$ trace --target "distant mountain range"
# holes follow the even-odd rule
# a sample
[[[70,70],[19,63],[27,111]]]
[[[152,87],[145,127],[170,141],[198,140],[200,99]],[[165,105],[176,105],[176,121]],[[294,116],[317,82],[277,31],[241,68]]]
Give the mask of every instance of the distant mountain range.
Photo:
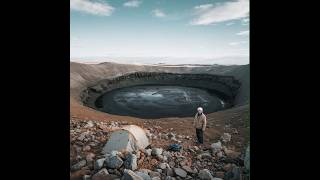
[[[180,57],[92,57],[70,58],[70,61],[75,62],[77,62],[89,64],[98,64],[102,62],[113,62],[123,64],[135,64],[148,65],[157,64],[157,65],[161,64],[166,65],[175,65],[179,64],[192,65],[198,64],[196,65],[212,65],[216,64],[223,65],[242,65],[249,64],[249,57],[247,56],[230,56],[226,57],[209,58],[189,57],[184,57],[186,58]]]

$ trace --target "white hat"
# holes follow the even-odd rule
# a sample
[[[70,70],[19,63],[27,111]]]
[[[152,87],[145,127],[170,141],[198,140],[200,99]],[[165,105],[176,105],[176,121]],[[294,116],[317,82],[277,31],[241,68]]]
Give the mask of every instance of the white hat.
[[[201,113],[203,112],[203,108],[202,107],[198,107],[197,110],[200,114]]]

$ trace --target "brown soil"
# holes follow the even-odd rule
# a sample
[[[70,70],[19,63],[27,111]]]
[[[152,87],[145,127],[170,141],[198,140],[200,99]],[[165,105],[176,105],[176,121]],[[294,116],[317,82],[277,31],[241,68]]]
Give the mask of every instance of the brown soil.
[[[113,115],[97,111],[93,109],[84,106],[80,104],[75,100],[71,98],[70,101],[70,115],[72,119],[90,120],[99,121],[109,122],[113,121],[120,122],[126,122],[130,124],[134,124],[140,126],[144,128],[151,128],[159,126],[159,132],[168,132],[169,129],[172,128],[171,132],[181,135],[190,136],[195,138],[195,130],[192,125],[193,117],[183,118],[172,118],[150,119],[141,119],[133,117]],[[232,146],[234,146],[235,150],[239,151],[243,150],[244,147],[249,139],[249,127],[246,127],[246,119],[248,118],[249,110],[249,106],[245,105],[223,111],[207,114],[207,128],[204,135],[204,146],[207,146],[219,140],[222,134],[226,132],[230,133],[232,136],[231,142],[228,143]],[[160,142],[154,142],[157,146],[162,144],[164,142],[158,141]],[[163,141],[166,143],[170,143],[170,141]],[[233,132],[235,128],[237,132]],[[184,142],[187,143],[191,142]]]

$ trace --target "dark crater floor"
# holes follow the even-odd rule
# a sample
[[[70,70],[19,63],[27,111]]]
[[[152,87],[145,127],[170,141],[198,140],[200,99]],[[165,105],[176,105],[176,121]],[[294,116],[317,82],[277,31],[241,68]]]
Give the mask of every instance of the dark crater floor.
[[[99,103],[99,110],[105,112],[112,114],[130,116],[142,118],[153,118],[176,117],[189,117],[195,115],[197,107],[203,107],[205,113],[210,113],[228,108],[229,105],[219,96],[211,90],[190,87],[165,85],[140,85],[138,86],[127,87],[113,90],[104,94],[97,99]]]

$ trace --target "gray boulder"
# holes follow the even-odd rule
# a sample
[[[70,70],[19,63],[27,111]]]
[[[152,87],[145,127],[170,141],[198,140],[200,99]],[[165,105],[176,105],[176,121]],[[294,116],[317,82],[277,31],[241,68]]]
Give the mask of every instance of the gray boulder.
[[[198,175],[201,180],[213,180],[214,178],[211,174],[209,170],[207,169],[203,169],[202,171],[201,169]]]
[[[96,170],[100,170],[103,166],[106,159],[107,158],[103,158],[96,160],[96,161],[94,165],[94,169]]]
[[[166,163],[161,163],[157,166],[159,166],[159,168],[163,170],[167,168],[168,167],[170,166]]]
[[[92,176],[92,180],[96,180],[107,179],[107,175],[109,175],[109,174],[106,168],[101,169],[99,172],[98,172]]]
[[[125,159],[124,165],[126,169],[135,170],[137,169],[137,156],[135,154],[129,153],[128,154],[126,157],[126,161]]]
[[[182,178],[186,178],[187,176],[187,172],[184,170],[180,168],[174,168],[174,171],[176,175],[182,177]]]
[[[137,173],[135,174],[143,178],[143,180],[151,180],[151,178],[148,174],[138,171],[134,173]]]
[[[122,177],[121,180],[143,180],[143,178],[139,176],[131,170],[127,169],[124,169],[124,172]]]
[[[167,168],[166,171],[166,175],[169,176],[174,176],[174,172],[172,168]]]
[[[196,172],[196,171],[191,169],[191,167],[187,166],[183,166],[182,169],[184,169],[187,173],[191,174],[195,174]]]
[[[75,164],[71,167],[71,171],[74,171],[79,170],[87,164],[86,160],[81,160],[81,161]]]
[[[158,172],[153,171],[149,172],[149,174],[151,178],[156,177],[161,177],[161,174]]]
[[[216,143],[211,144],[211,148],[213,153],[217,153],[221,151],[222,147],[221,142],[219,141]]]
[[[107,156],[105,160],[105,162],[107,167],[112,169],[116,169],[121,167],[123,163],[122,159],[116,155],[109,155],[111,156]]]

